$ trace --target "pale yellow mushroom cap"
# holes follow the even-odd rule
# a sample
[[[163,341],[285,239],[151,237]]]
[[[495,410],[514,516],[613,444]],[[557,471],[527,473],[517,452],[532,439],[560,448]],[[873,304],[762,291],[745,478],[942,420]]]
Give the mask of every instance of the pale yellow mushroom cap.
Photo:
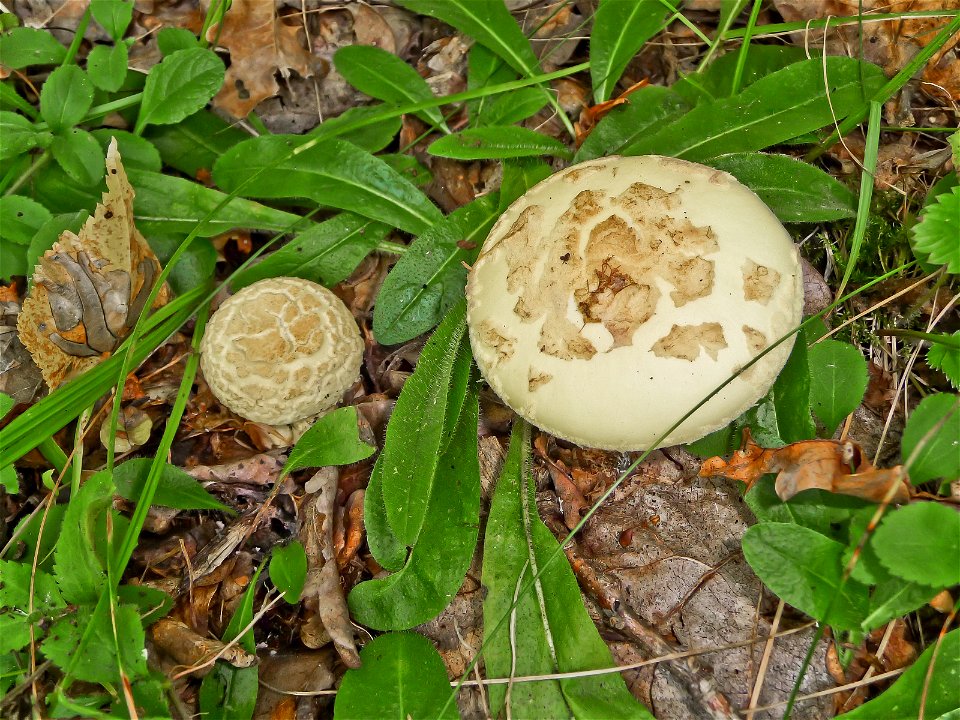
[[[490,233],[468,278],[468,320],[472,347],[479,368],[494,391],[521,416],[547,432],[582,445],[613,450],[635,450],[651,448],[656,438],[724,381],[801,321],[803,298],[801,267],[792,239],[769,208],[758,197],[729,174],[686,161],[658,156],[600,158],[567,168],[536,185],[507,209]],[[790,339],[774,349],[732,382],[659,444],[688,443],[728,424],[768,392],[793,347]]]
[[[321,285],[300,278],[282,277],[257,281],[227,299],[210,319],[201,343],[201,369],[214,395],[227,407],[246,419],[272,425],[288,424],[317,414],[334,406],[357,379],[362,361],[364,344],[353,316],[337,296]]]

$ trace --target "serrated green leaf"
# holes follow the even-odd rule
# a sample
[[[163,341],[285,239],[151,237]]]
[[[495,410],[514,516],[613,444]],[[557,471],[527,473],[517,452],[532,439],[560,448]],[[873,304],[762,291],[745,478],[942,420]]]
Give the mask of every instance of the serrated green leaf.
[[[72,497],[65,514],[55,553],[56,575],[62,595],[68,602],[76,604],[97,602],[106,581],[106,572],[97,551],[106,549],[105,537],[98,537],[97,529],[98,519],[110,509],[114,488],[111,472],[101,471],[88,478],[76,495]]]
[[[960,274],[960,186],[954,186],[950,192],[945,192],[938,195],[934,203],[926,207],[921,215],[921,221],[913,227],[914,250],[927,262],[946,265],[949,273]]]
[[[374,306],[373,331],[379,343],[389,345],[404,342],[432,329],[462,296],[467,277],[463,262],[468,264],[474,260],[485,237],[497,216],[495,197],[483,196],[453,212],[414,241],[385,279]]]
[[[462,583],[471,562],[478,536],[480,497],[480,475],[477,446],[478,400],[475,385],[469,388],[449,443],[439,458],[422,530],[402,569],[386,578],[369,580],[354,587],[348,598],[352,616],[365,625],[378,629],[398,630],[411,628],[435,617],[450,603]],[[368,538],[376,526],[367,525]],[[388,542],[393,538],[388,532]]]
[[[590,133],[574,157],[574,163],[608,155],[622,154],[626,148],[671,122],[688,111],[691,107],[685,99],[668,88],[657,86],[648,86],[636,90],[627,97],[626,102],[614,108],[604,116]]]
[[[0,65],[4,65],[12,70],[19,70],[34,65],[53,65],[62,63],[66,55],[66,49],[49,31],[41,29],[24,27],[15,27],[0,35]]]
[[[846,57],[828,57],[825,62],[815,59],[798,62],[759,80],[734,97],[703,103],[673,122],[629,145],[623,152],[630,155],[661,154],[696,161],[728,153],[756,151],[823,127],[860,108],[864,99],[882,86],[885,80],[882,70],[875,65]],[[824,71],[829,81],[824,85]]]
[[[489,126],[478,128],[474,128],[440,138],[428,146],[428,152],[435,156],[463,160],[517,158],[550,155],[569,158],[571,154],[564,143],[538,132],[518,126]]]
[[[234,513],[233,509],[219,501],[201,486],[200,482],[176,466],[166,464],[163,469],[153,499],[153,504],[178,509],[202,509],[223,511],[229,513]],[[141,496],[148,472],[152,462],[151,458],[134,458],[114,467],[113,476],[117,494],[134,502]]]
[[[832,435],[843,420],[858,407],[863,397],[869,381],[866,362],[858,349],[848,343],[827,339],[819,342],[808,350],[811,384],[810,398],[813,412],[825,427],[827,435]]]
[[[97,139],[90,133],[79,128],[70,128],[55,136],[51,144],[50,150],[54,158],[73,180],[83,185],[96,185],[102,177],[105,156]]]
[[[0,607],[13,608],[25,613],[30,605],[31,582],[33,586],[33,609],[43,612],[49,612],[66,606],[53,575],[42,570],[33,570],[32,555],[26,562],[19,562],[0,560]]]
[[[743,537],[742,544],[744,556],[756,574],[779,597],[814,618],[841,629],[858,629],[868,609],[867,587],[850,578],[841,586],[843,571],[842,558],[845,546],[814,531],[791,523],[764,522],[749,528]]]
[[[491,50],[519,73],[529,75],[538,71],[538,62],[528,40],[501,0],[398,0],[398,4],[411,11],[440,19]]]
[[[907,582],[897,577],[890,577],[877,584],[871,594],[869,612],[862,622],[861,629],[865,632],[869,632],[928,604],[938,594],[938,589],[922,584]]]
[[[422,529],[436,476],[439,457],[452,431],[463,402],[472,359],[466,334],[466,302],[462,301],[449,312],[422,351],[415,371],[405,384],[387,426],[385,443],[381,454],[382,470],[382,489],[388,521],[398,540],[408,546],[414,546]]]
[[[933,368],[939,370],[943,373],[954,388],[960,390],[960,347],[952,347],[945,343],[934,343],[930,344],[927,354],[927,363]],[[960,343],[960,331],[956,331],[951,337]]]
[[[91,49],[87,57],[87,71],[91,81],[96,87],[107,92],[116,92],[122,86],[126,76],[128,59],[128,50],[126,45],[121,42],[112,46],[98,45]]]
[[[367,720],[371,718],[428,718],[440,720],[453,720],[459,717],[455,702],[447,703],[451,691],[443,661],[428,639],[414,633],[389,633],[376,638],[365,645],[361,652],[361,668],[347,670],[335,699],[334,714],[338,720]]]
[[[376,46],[364,45],[350,45],[340,48],[334,55],[333,60],[338,72],[354,87],[371,97],[395,104],[414,103],[435,98],[428,83],[408,64],[395,55]],[[416,114],[425,121],[449,131],[439,108],[431,108]]]
[[[442,219],[442,214],[418,189],[382,161],[348,142],[337,140],[326,140],[298,154],[292,153],[306,142],[303,137],[274,135],[255,138],[234,146],[217,161],[214,170],[214,178],[219,186],[229,193],[262,170],[242,191],[244,195],[259,197],[306,197],[322,205],[348,210],[416,234],[424,231]]]
[[[377,449],[360,439],[356,407],[348,406],[332,411],[318,419],[301,437],[291,451],[283,469],[287,473],[307,467],[317,467],[335,465],[345,465],[363,460],[373,454]]]
[[[174,604],[174,598],[161,590],[145,585],[134,585],[124,584],[117,587],[118,602],[136,607],[143,627],[146,628],[169,613]]]
[[[39,146],[50,139],[50,134],[37,131],[32,123],[26,118],[16,113],[5,111],[0,111],[0,160],[8,160]]]
[[[960,630],[956,629],[943,636],[942,640],[936,637],[917,660],[883,693],[848,713],[838,716],[844,720],[883,720],[895,718],[915,718],[920,716],[922,702],[924,717],[936,718],[960,707]]]
[[[939,588],[944,588],[960,583],[960,514],[953,508],[933,502],[916,502],[887,513],[876,530],[872,539],[872,545],[880,562],[893,574],[912,582]]]
[[[794,222],[825,222],[856,216],[856,197],[850,189],[819,168],[787,156],[758,153],[734,153],[711,159],[708,164],[714,168],[728,172],[758,195],[783,223]]]
[[[234,274],[230,285],[235,289],[239,289],[264,278],[287,276],[302,278],[328,286],[344,280],[377,245],[390,230],[389,226],[350,213],[344,212],[326,221],[314,225],[300,233],[295,238],[259,263]]]
[[[925,397],[909,416],[902,438],[901,455],[906,465],[912,483],[917,484],[940,478],[950,481],[960,477],[960,396],[948,394],[937,394]]]
[[[614,666],[609,651],[583,605],[577,581],[556,540],[538,516],[529,456],[529,425],[518,419],[514,424],[510,447],[491,505],[485,533],[482,582],[488,592],[483,604],[486,677],[504,677],[584,671]],[[508,696],[504,685],[488,685],[491,715],[501,717],[508,697],[514,717],[559,718],[653,718],[633,697],[619,674],[611,674],[514,684]],[[534,588],[525,589],[535,573],[540,575]],[[516,597],[516,609],[509,610]]]
[[[307,559],[305,551],[299,541],[294,540],[288,544],[275,548],[271,556],[269,567],[270,578],[276,588],[283,593],[285,601],[293,605],[298,604],[307,574]]]
[[[143,95],[134,133],[139,135],[147,125],[160,125],[176,123],[202,109],[222,86],[225,70],[223,63],[217,55],[210,50],[202,48],[178,50],[166,57],[151,69],[144,86]]]
[[[594,16],[590,40],[591,77],[595,102],[602,103],[610,98],[619,79],[627,65],[650,38],[663,27],[667,18],[667,8],[656,0],[625,1],[621,0],[602,0]]]
[[[38,229],[51,219],[52,215],[43,205],[29,198],[19,195],[7,195],[0,198],[0,238],[18,245],[28,245]]]
[[[2,655],[23,649],[34,639],[31,634],[31,624],[24,614],[0,613],[0,655]],[[41,632],[40,628],[36,628],[37,634]]]
[[[40,113],[52,132],[56,133],[74,126],[82,120],[92,105],[94,94],[93,86],[85,73],[76,65],[64,65],[51,72],[41,90],[40,99]]]
[[[119,41],[123,36],[132,19],[133,3],[126,0],[90,0],[90,10],[93,17],[107,32],[115,42]]]

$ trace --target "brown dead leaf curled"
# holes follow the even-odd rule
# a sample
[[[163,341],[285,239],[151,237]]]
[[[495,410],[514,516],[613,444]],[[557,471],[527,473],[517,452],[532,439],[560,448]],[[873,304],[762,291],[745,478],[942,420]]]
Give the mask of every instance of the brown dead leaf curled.
[[[252,667],[257,661],[256,655],[247,652],[237,644],[228,645],[219,640],[203,637],[184,623],[173,618],[163,618],[151,627],[151,636],[156,646],[181,664],[189,668],[197,668],[192,674],[197,677],[207,674],[213,667],[212,659],[217,658],[223,660],[238,668]]]
[[[106,157],[107,189],[93,216],[88,219],[78,235],[66,230],[51,249],[42,256],[33,276],[33,286],[24,302],[17,323],[20,339],[40,368],[44,379],[52,389],[93,366],[117,347],[135,323],[147,300],[161,265],[134,223],[133,202],[135,193],[127,179],[115,141],[111,140]],[[155,309],[168,302],[168,290],[164,286],[151,307]]]
[[[223,87],[213,100],[214,105],[238,118],[244,118],[263,100],[277,95],[280,89],[275,76],[278,71],[286,79],[292,70],[305,79],[313,75],[310,54],[300,38],[304,28],[299,21],[300,15],[290,17],[291,24],[276,15],[275,3],[263,0],[234,0],[221,25],[214,25],[208,30],[207,40],[229,49],[231,62],[226,74]]]
[[[910,502],[910,490],[906,470],[901,466],[885,469],[875,468],[867,458],[858,444],[852,441],[816,440],[797,442],[777,449],[765,449],[755,443],[745,430],[743,447],[735,452],[729,463],[720,457],[713,457],[704,462],[699,473],[701,477],[717,476],[745,482],[748,488],[764,474],[777,473],[775,488],[780,500],[788,500],[801,491],[815,489],[862,498],[874,502],[882,502],[893,484],[897,489],[892,502],[899,504]]]

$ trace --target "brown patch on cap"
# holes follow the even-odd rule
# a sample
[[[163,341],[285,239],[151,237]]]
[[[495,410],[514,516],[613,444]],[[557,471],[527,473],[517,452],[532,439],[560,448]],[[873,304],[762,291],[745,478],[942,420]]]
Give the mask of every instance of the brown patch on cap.
[[[670,332],[655,343],[651,349],[659,357],[669,357],[691,361],[696,360],[704,350],[713,360],[717,359],[719,351],[727,347],[722,327],[719,323],[703,323],[699,325],[673,325]]]
[[[780,281],[780,273],[774,270],[750,260],[748,260],[742,267],[744,287],[744,299],[748,301],[755,301],[767,306]]]
[[[553,375],[548,373],[536,370],[531,366],[528,373],[528,392],[534,392],[548,383],[553,379]]]

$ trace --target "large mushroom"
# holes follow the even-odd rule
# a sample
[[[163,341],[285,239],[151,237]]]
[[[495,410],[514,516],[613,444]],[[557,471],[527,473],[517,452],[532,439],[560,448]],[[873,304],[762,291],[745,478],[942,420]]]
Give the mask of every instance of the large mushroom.
[[[763,201],[729,174],[697,164],[660,156],[602,158],[573,166],[540,182],[510,206],[492,229],[468,278],[468,322],[476,363],[493,390],[522,417],[552,434],[578,444],[612,450],[647,449],[668,428],[728,378],[800,323],[803,298],[801,264],[791,237]],[[659,444],[689,443],[731,422],[765,394],[784,365],[793,343],[788,339],[738,376]]]
[[[340,299],[325,287],[300,278],[280,277],[256,282],[238,292],[223,303],[208,323],[201,345],[201,366],[205,378],[215,396],[228,408],[246,419],[270,425],[285,425],[309,418],[333,407],[357,379],[362,361],[364,345],[354,318]]]

